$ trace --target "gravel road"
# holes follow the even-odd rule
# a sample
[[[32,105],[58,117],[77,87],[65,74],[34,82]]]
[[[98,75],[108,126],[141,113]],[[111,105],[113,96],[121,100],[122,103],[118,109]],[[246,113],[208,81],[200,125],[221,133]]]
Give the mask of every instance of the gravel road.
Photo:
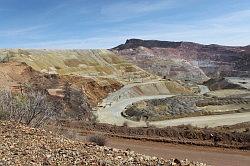
[[[159,121],[155,122],[151,122],[148,124],[151,124],[157,127],[174,126],[182,125],[186,125],[190,124],[194,126],[201,127],[206,127],[204,126],[213,127],[225,125],[231,125],[239,123],[246,122],[250,121],[250,112],[246,112],[244,113],[235,113],[231,114],[215,115],[204,116],[192,117],[188,117],[170,120]],[[118,102],[111,103],[110,105],[106,103],[101,104],[106,107],[104,108],[99,108],[96,113],[97,116],[100,123],[106,123],[116,125],[123,125],[125,121],[129,126],[134,127],[141,127],[146,126],[145,122],[141,121],[142,122],[137,122],[129,120],[123,117],[122,117],[121,113],[125,108],[133,103],[144,100],[151,99],[157,99],[169,97],[171,97],[174,95],[157,95],[155,96],[144,96],[127,99],[121,100]]]
[[[151,81],[153,82],[138,83],[127,85],[115,92],[110,94],[99,106],[97,110],[96,114],[100,123],[104,123],[121,126],[125,122],[131,127],[143,127],[147,124],[143,121],[137,122],[129,120],[125,118],[120,113],[125,110],[127,106],[139,101],[151,99],[158,99],[175,96],[171,95],[167,91],[156,95],[149,95],[135,96],[127,94],[129,90],[133,87],[137,86],[150,84],[154,85],[155,84],[160,83],[160,81]],[[231,125],[239,123],[246,122],[250,121],[250,112],[243,113],[238,113],[218,115],[201,116],[195,117],[188,117],[170,120],[158,121],[148,123],[158,127],[186,125],[190,124],[198,127],[203,127],[207,126],[210,127],[214,127],[224,125]],[[205,86],[199,86],[201,94],[209,92],[209,89]]]

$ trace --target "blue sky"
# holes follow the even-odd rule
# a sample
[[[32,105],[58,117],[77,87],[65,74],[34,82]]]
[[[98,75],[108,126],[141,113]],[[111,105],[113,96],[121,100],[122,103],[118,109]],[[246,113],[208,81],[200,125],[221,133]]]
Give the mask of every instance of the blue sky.
[[[119,44],[124,43],[126,39],[133,38],[152,39],[176,41],[190,41],[208,44],[213,43],[227,45],[250,45],[250,0],[0,0],[0,47],[3,48],[110,48]]]

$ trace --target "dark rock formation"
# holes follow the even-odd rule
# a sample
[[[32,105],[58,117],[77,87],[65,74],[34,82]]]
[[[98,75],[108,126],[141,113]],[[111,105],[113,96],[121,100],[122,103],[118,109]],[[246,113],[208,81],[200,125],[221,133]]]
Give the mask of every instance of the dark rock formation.
[[[132,48],[136,48],[140,46],[146,47],[149,48],[157,47],[164,48],[176,48],[180,46],[182,42],[176,42],[164,41],[152,40],[148,40],[144,41],[146,40],[136,39],[131,39],[127,40],[125,44],[122,44],[114,48],[115,49],[120,50]]]

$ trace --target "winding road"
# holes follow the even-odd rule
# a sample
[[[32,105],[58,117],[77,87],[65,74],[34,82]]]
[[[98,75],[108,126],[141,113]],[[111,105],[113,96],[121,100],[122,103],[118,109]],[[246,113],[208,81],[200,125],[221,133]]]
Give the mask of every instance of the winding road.
[[[124,99],[118,102],[112,103],[111,105],[107,104],[107,102],[101,104],[106,107],[104,108],[102,108],[102,107],[97,110],[96,114],[100,123],[106,123],[120,126],[124,124],[124,122],[127,122],[129,126],[144,126],[146,125],[145,122],[137,122],[129,120],[125,118],[121,115],[121,113],[125,108],[133,103],[144,100],[153,99],[157,99],[169,97],[174,96],[172,95],[158,95],[154,96],[146,96],[136,97],[128,99]]]
[[[145,96],[126,98],[121,98],[119,101],[119,97],[114,97],[114,94],[111,94],[111,98],[110,96],[103,100],[100,106],[97,110],[96,114],[100,123],[104,123],[121,126],[126,122],[130,127],[145,127],[146,125],[145,121],[140,121],[138,122],[129,120],[125,118],[120,113],[125,110],[126,107],[134,103],[144,100],[165,98],[175,96],[173,95],[163,95]],[[213,115],[193,117],[188,117],[176,119],[159,121],[149,122],[150,125],[154,125],[156,127],[174,126],[191,124],[191,125],[199,127],[213,127],[225,125],[233,125],[239,123],[246,122],[250,121],[250,112],[245,112],[243,113],[237,113],[218,115]],[[116,92],[115,91],[115,96],[119,96],[124,93],[124,89],[128,89],[126,86]],[[112,99],[116,99],[115,101]],[[131,87],[131,85],[128,86]]]

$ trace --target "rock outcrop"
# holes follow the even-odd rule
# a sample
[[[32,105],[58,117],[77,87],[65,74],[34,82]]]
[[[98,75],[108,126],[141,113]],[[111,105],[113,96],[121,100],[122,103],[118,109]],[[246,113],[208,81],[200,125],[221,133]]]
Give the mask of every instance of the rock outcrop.
[[[209,77],[214,78],[219,77],[229,77],[233,76],[246,77],[250,77],[250,46],[240,47],[224,46],[212,44],[210,45],[204,45],[196,43],[188,42],[175,42],[165,41],[149,40],[131,39],[126,41],[126,43],[118,46],[112,49],[114,52],[118,53],[122,56],[131,61],[135,63],[142,68],[150,72],[163,76],[165,76],[183,80],[184,81],[188,81],[201,82],[206,81]]]

